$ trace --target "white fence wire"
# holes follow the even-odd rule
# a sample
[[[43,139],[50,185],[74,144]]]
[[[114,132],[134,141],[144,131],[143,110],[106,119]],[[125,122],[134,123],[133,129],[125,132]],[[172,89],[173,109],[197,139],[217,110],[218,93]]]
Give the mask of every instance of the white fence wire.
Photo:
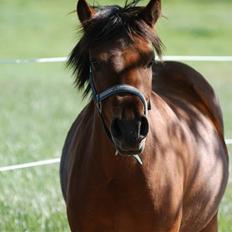
[[[56,158],[52,159],[44,160],[32,162],[19,164],[13,165],[2,167],[0,167],[0,172],[4,172],[9,171],[21,169],[30,168],[40,166],[55,164],[60,162],[60,158]]]
[[[44,160],[32,162],[19,164],[2,167],[0,167],[0,172],[4,172],[16,170],[22,169],[35,167],[49,165],[53,164],[57,164],[60,163],[60,158],[56,158],[52,159]],[[232,143],[232,139],[226,139],[226,143],[227,145],[231,145]]]
[[[185,61],[189,61],[198,62],[196,61],[203,62],[232,62],[232,56],[164,56],[163,55],[162,60]],[[0,172],[4,172],[22,169],[35,167],[60,163],[60,158],[55,158],[53,159],[42,160],[38,161],[25,163],[13,165],[8,166],[0,167]],[[68,59],[68,57],[53,57],[51,58],[38,58],[28,59],[0,60],[0,64],[20,64],[39,63],[51,63],[66,62]],[[232,139],[226,139],[226,143],[227,145],[231,145],[232,143]]]
[[[185,61],[189,61],[198,62],[196,61],[203,62],[232,62],[232,56],[179,56],[173,55],[175,56],[164,56],[163,55],[162,60]],[[50,58],[42,58],[22,59],[14,59],[4,60],[0,60],[0,64],[20,64],[39,63],[51,63],[66,62],[68,59],[68,57],[52,57]]]

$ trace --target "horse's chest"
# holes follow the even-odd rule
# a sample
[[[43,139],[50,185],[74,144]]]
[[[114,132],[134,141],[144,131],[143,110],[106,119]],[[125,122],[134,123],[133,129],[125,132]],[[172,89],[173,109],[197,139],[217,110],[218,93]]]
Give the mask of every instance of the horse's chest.
[[[84,191],[77,192],[75,199],[75,206],[73,206],[75,216],[75,220],[79,227],[80,231],[109,231],[107,232],[116,231],[124,232],[132,231],[136,232],[147,231],[169,231],[164,229],[172,221],[171,216],[171,212],[165,211],[161,208],[157,209],[149,191],[142,179],[136,179],[138,180],[128,182],[115,179],[107,183],[99,182],[96,180],[92,182],[90,181],[86,186]]]
[[[140,207],[144,204],[135,198],[134,199],[130,199],[125,195],[119,198],[113,194],[104,193],[94,196],[89,196],[88,202],[80,211],[83,215],[82,225],[86,228],[90,228],[82,231],[90,231],[94,228],[98,228],[99,231],[118,231],[122,232],[135,231],[145,231],[140,229],[146,225],[146,228],[150,228],[150,221],[149,219],[152,214],[151,211],[150,206],[146,206]],[[90,220],[92,225],[88,225]],[[141,228],[138,230],[139,226]],[[148,229],[147,231],[152,231]]]

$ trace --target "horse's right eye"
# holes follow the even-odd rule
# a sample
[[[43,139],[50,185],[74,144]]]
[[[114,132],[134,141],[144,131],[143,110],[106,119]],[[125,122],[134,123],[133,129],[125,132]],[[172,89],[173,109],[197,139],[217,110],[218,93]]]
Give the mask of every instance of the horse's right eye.
[[[94,71],[100,71],[102,67],[102,64],[100,62],[93,60],[95,61],[91,61],[91,65]]]

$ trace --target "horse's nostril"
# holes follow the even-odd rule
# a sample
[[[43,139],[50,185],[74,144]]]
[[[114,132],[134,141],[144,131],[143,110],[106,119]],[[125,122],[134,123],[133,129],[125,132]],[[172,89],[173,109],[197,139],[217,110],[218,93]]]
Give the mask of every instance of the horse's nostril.
[[[121,137],[122,133],[119,125],[119,120],[118,119],[114,119],[111,125],[111,132],[114,137],[117,138]]]
[[[128,144],[133,144],[138,142],[145,138],[148,133],[149,128],[148,121],[146,117],[142,117],[138,119],[129,120],[125,120],[115,119],[112,121],[111,128],[111,133],[113,137],[119,140],[126,141],[127,141]]]
[[[145,137],[148,133],[149,127],[148,121],[146,117],[141,117],[141,122],[140,131],[140,135]]]

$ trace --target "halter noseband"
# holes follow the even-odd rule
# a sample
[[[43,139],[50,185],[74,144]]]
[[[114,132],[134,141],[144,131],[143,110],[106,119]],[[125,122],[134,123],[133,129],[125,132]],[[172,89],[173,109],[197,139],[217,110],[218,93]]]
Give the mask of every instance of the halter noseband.
[[[93,77],[92,69],[90,65],[90,73],[89,82],[93,95],[93,97],[100,115],[102,114],[102,101],[103,101],[109,97],[115,95],[122,93],[128,93],[135,96],[139,97],[139,98],[143,104],[144,108],[144,115],[147,116],[147,113],[149,109],[150,111],[150,107],[144,95],[136,88],[132,86],[124,84],[115,85],[99,93],[97,93],[94,82]]]

